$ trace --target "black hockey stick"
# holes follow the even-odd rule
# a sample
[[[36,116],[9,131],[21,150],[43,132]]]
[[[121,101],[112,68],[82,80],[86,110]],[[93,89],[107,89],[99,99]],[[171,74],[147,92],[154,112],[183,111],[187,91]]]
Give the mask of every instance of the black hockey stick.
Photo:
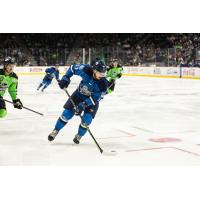
[[[30,111],[40,115],[43,116],[45,115],[41,113],[33,110],[23,106],[21,107],[23,108]],[[4,101],[10,103],[14,105],[15,104],[11,101],[4,99],[3,98]]]
[[[86,128],[92,138],[99,150],[101,154],[110,155],[115,155],[118,153],[115,151],[105,152],[100,146],[96,140],[88,126],[86,124]],[[68,92],[66,88],[62,89],[65,91],[71,102],[74,107],[75,110],[76,108],[76,106],[72,98],[71,97],[71,96]],[[79,115],[82,121],[84,122],[84,121],[81,115]]]

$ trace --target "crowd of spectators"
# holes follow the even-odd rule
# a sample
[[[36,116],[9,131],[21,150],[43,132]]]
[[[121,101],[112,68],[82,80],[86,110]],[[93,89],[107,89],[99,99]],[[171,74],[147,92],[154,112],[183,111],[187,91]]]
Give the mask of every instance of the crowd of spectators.
[[[124,65],[145,66],[153,65],[174,66],[180,65],[187,66],[198,66],[200,58],[200,34],[190,33],[189,34],[183,33],[171,34],[159,33],[155,34],[147,33],[128,33],[124,34],[120,33],[103,33],[99,34],[91,33],[86,34],[76,33],[67,34],[63,33],[45,34],[28,33],[26,34],[0,34],[0,60],[1,60],[8,55],[15,57],[18,65],[51,65],[56,64],[65,65],[71,62],[82,62],[82,48],[86,49],[91,48],[91,53],[94,57],[98,56],[103,57],[107,62],[110,58],[119,57]],[[86,55],[88,58],[88,51],[86,51]]]

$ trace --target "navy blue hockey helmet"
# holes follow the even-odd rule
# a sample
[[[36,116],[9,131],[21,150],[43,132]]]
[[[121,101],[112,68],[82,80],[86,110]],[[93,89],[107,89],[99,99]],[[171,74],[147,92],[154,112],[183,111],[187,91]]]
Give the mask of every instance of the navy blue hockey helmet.
[[[96,61],[93,65],[93,69],[101,73],[105,73],[107,69],[106,66],[103,61],[99,60],[100,61]]]
[[[92,67],[93,66],[94,66],[96,62],[101,61],[101,59],[97,57],[91,62]]]

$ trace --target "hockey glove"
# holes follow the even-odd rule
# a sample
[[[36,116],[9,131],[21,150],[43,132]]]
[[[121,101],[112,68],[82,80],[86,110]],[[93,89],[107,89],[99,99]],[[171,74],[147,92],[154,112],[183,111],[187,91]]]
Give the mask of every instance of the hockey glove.
[[[113,90],[108,88],[106,92],[106,94],[108,94],[112,92],[113,92]]]
[[[121,78],[122,74],[118,74],[117,77],[120,78]]]
[[[2,96],[0,96],[0,109],[5,109],[6,108],[5,101],[4,101]]]
[[[21,99],[17,99],[13,100],[13,102],[14,108],[21,109],[22,109],[23,105],[21,101],[19,100]]]
[[[63,77],[62,79],[58,81],[59,87],[62,89],[67,88],[70,83],[70,79],[68,77],[64,76]]]

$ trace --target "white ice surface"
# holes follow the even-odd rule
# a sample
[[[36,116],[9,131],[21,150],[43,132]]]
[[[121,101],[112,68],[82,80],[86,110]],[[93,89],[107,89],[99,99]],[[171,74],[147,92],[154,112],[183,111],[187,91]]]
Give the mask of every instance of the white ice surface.
[[[100,154],[89,134],[84,137],[79,145],[73,144],[73,137],[77,132],[80,121],[77,115],[63,128],[53,143],[49,143],[47,139],[48,134],[52,131],[57,120],[63,110],[63,106],[67,98],[66,94],[58,87],[55,81],[44,93],[38,92],[35,90],[43,76],[20,76],[18,95],[23,102],[24,106],[29,107],[45,114],[44,118],[26,110],[17,110],[7,103],[8,114],[6,118],[0,120],[0,165],[73,165],[77,166],[84,165],[112,165],[116,166],[123,165],[200,165],[200,92],[200,80],[173,79],[136,77],[122,77],[117,83],[115,92],[106,96],[103,101],[101,101],[99,110],[90,128],[100,145],[105,151],[116,150],[119,154],[116,156],[104,156]],[[150,141],[150,139],[157,139],[160,138],[174,138],[181,141],[167,142],[162,143]],[[77,77],[73,77],[72,82],[69,88],[71,94],[81,80]],[[11,99],[7,94],[4,98]]]

